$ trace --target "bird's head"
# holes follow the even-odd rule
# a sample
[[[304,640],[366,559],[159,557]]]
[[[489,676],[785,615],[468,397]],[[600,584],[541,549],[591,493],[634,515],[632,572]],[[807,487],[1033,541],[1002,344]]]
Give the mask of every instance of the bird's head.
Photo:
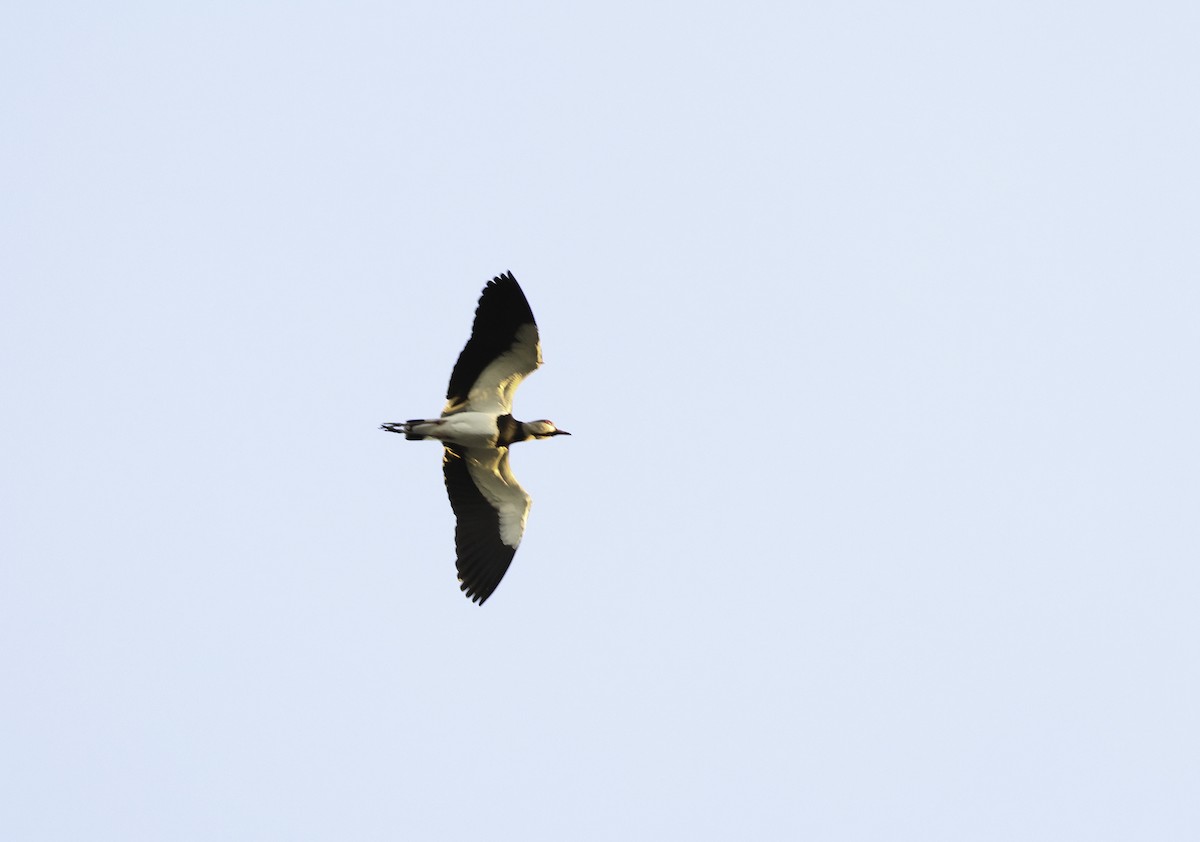
[[[571,435],[567,431],[559,430],[550,420],[542,420],[523,422],[524,431],[532,438],[538,439],[543,438],[547,438],[559,435]]]

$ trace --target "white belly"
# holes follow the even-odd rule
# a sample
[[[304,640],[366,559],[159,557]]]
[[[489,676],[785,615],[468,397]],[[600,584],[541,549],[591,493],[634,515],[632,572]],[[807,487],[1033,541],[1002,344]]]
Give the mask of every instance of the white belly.
[[[469,447],[483,447],[494,446],[497,436],[497,426],[495,417],[489,413],[473,412],[461,412],[444,418],[429,434],[440,440],[458,444]]]

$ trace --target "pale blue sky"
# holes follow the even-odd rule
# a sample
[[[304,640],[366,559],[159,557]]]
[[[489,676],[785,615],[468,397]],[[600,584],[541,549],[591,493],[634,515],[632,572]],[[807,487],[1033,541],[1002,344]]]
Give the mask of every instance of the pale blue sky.
[[[0,838],[16,840],[920,840],[1200,839],[1200,398],[1200,111],[1200,13],[1189,3],[504,4],[347,2],[333,3],[24,3],[0,12],[0,278],[0,503],[0,668]],[[541,325],[546,364],[517,394],[517,417],[553,419],[575,436],[519,448],[512,463],[535,504],[510,575],[483,609],[463,599],[454,581],[452,516],[442,488],[438,448],[379,432],[378,423],[437,412],[482,284],[505,269],[520,279]]]

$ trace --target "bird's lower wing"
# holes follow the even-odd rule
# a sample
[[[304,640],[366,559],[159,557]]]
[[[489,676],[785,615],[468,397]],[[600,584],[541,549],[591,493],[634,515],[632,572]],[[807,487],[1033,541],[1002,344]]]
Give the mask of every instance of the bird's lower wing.
[[[473,600],[481,604],[492,594],[507,571],[522,537],[531,500],[514,478],[508,465],[508,448],[467,448],[457,445],[447,445],[444,452],[443,469],[448,494],[456,519],[457,568],[462,590]]]

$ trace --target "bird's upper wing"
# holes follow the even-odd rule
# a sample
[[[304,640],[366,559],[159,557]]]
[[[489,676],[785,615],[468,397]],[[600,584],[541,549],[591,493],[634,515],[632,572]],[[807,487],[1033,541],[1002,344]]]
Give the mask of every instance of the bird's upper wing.
[[[460,354],[450,379],[443,416],[467,409],[498,414],[511,414],[513,394],[522,380],[542,363],[537,325],[528,302],[510,271],[491,280],[483,291],[476,310],[471,337]]]
[[[522,537],[532,499],[517,482],[508,465],[508,448],[468,448],[449,443],[444,450],[443,469],[448,494],[456,519],[457,570],[461,589],[473,600],[482,604],[492,594],[507,571]]]

